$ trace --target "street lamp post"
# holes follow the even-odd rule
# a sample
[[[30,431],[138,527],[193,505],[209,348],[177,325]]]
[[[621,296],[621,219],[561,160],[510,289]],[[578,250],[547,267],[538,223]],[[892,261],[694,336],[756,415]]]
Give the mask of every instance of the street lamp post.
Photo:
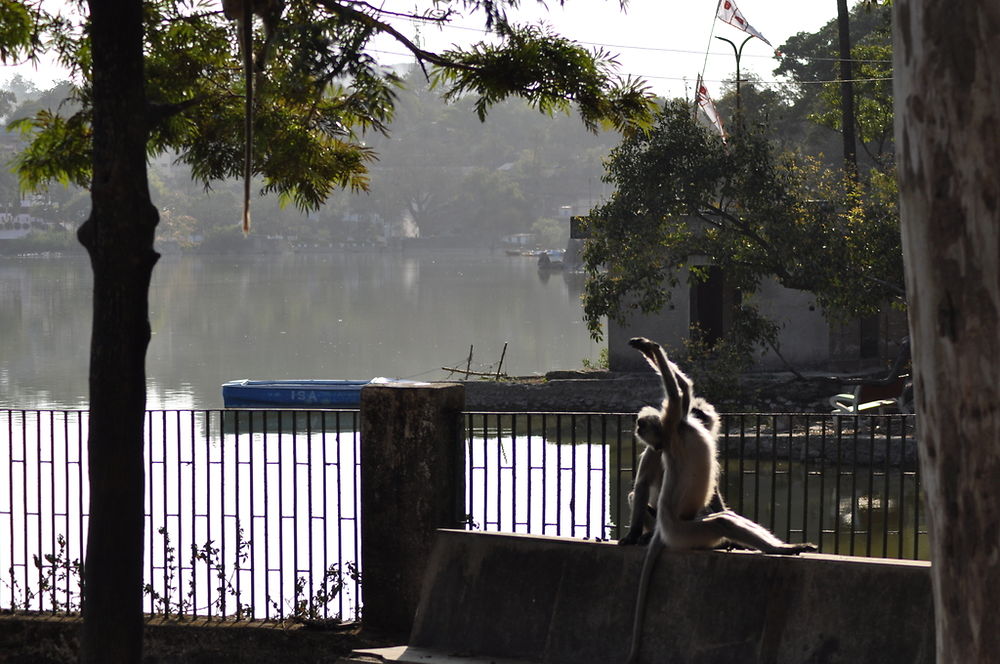
[[[748,41],[755,36],[750,35],[737,47],[734,42],[726,38],[719,36],[714,37],[728,43],[733,48],[736,62],[736,115],[738,123],[742,126],[741,105],[741,85],[740,64],[743,48]]]

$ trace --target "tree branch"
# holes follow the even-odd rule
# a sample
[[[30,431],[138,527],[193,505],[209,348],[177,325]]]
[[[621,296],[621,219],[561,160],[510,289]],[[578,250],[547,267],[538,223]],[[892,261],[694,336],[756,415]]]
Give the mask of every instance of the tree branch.
[[[156,124],[197,105],[208,99],[207,95],[200,95],[185,101],[174,103],[166,103],[148,102],[147,107],[150,119],[152,124]]]
[[[475,70],[473,67],[447,59],[436,53],[421,48],[412,41],[389,24],[353,6],[342,4],[334,0],[317,0],[317,3],[332,13],[345,19],[359,23],[371,29],[388,35],[394,38],[415,56],[423,69],[426,77],[427,73],[424,67],[424,61],[438,66],[456,69]],[[366,3],[355,2],[350,4],[363,5],[369,7]],[[374,11],[382,11],[373,8]]]

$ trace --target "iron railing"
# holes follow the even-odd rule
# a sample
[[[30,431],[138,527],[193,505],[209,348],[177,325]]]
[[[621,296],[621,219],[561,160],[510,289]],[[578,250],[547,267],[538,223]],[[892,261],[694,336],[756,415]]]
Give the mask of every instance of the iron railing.
[[[358,411],[209,411],[165,410],[146,413],[146,610],[152,613],[228,618],[351,620],[360,615],[359,435]],[[791,414],[726,414],[719,442],[722,491],[731,508],[765,525],[787,541],[812,540],[828,553],[924,559],[929,555],[911,415],[842,416]],[[640,447],[632,437],[633,413],[466,413],[467,523],[470,529],[616,540],[629,517],[627,496]],[[0,410],[0,473],[8,486],[0,488],[0,608],[73,612],[79,605],[79,562],[83,557],[87,518],[86,411]]]
[[[145,431],[146,482],[145,605],[146,612],[226,618],[289,619],[352,619],[358,617],[359,504],[357,411],[206,411],[147,411]],[[0,469],[6,470],[7,486],[0,496],[0,557],[0,608],[71,611],[79,608],[79,563],[83,558],[87,520],[88,491],[85,443],[88,414],[83,411],[48,411],[0,410]]]
[[[896,558],[927,558],[928,552],[912,415],[724,414],[719,442],[721,491],[729,507],[771,529],[786,542],[813,541],[824,552]],[[599,539],[617,539],[630,520],[627,498],[642,445],[632,437],[633,413],[469,413],[467,438],[469,479],[467,490],[469,528]]]

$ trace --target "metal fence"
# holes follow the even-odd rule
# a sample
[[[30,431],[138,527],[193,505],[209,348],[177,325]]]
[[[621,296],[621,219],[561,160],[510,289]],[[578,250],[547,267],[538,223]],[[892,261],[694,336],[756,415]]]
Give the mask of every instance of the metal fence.
[[[720,487],[729,507],[769,528],[787,542],[812,541],[824,552],[894,558],[927,558],[929,550],[920,488],[913,415],[723,414],[719,447],[721,468]],[[634,414],[546,413],[523,414],[469,413],[467,438],[469,478],[467,501],[470,528],[597,539],[617,539],[627,527],[630,513],[627,500],[641,446],[632,435]]]
[[[261,619],[354,619],[358,610],[359,508],[357,411],[167,411],[147,411],[145,433],[146,479],[145,610],[151,613]],[[85,445],[88,414],[83,411],[7,411],[0,411],[0,468],[7,480],[0,507],[0,608],[71,611],[79,608],[79,566],[86,545],[88,493]]]
[[[359,615],[359,474],[360,450],[358,411],[204,411],[172,410],[146,413],[146,607],[147,612],[227,618],[351,620]],[[783,540],[812,540],[825,552],[925,559],[928,553],[911,416],[842,416],[787,414],[724,414],[720,450],[722,491],[730,507],[774,530]],[[634,414],[542,413],[466,413],[467,522],[471,529],[615,540],[629,516],[627,497],[639,448],[632,436]],[[79,606],[79,562],[83,557],[87,518],[86,411],[0,410],[0,473],[8,486],[0,488],[0,608],[73,612]]]

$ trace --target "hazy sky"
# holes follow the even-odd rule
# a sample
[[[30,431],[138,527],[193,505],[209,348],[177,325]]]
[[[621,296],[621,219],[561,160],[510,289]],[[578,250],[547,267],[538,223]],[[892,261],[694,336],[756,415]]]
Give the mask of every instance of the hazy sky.
[[[718,0],[630,0],[627,13],[620,12],[618,0],[567,0],[564,7],[558,7],[558,0],[549,0],[549,12],[530,0],[523,0],[525,21],[545,20],[565,36],[588,45],[601,45],[618,54],[622,72],[646,78],[657,94],[682,97],[703,67],[710,94],[718,97],[721,79],[732,77],[736,67],[732,47],[711,36],[723,36],[739,44],[747,34],[714,19]],[[777,47],[794,33],[815,31],[836,16],[836,0],[733,0],[748,22]],[[394,23],[407,36],[420,35],[423,46],[435,50],[483,38],[481,18],[457,20],[453,26],[441,29],[400,20]],[[765,81],[773,80],[771,72],[776,66],[773,49],[753,38],[743,50],[741,70],[754,72]],[[16,72],[35,81],[42,88],[61,77],[61,71],[49,65],[34,70],[27,66],[15,67],[0,66],[0,81],[6,81]],[[381,40],[376,46],[378,58],[387,63],[405,62],[404,49],[390,40]],[[385,0],[379,4],[389,10],[404,12],[429,3],[415,0]],[[60,0],[48,0],[46,4],[62,4]]]
[[[627,11],[623,14],[617,0],[566,0],[564,7],[558,7],[558,0],[549,0],[547,12],[536,3],[525,0],[523,13],[533,21],[545,20],[565,36],[586,44],[601,45],[618,54],[622,72],[644,77],[659,95],[685,96],[685,78],[691,87],[703,66],[711,95],[717,95],[721,79],[734,77],[735,60],[732,46],[713,37],[726,37],[739,45],[748,34],[715,19],[718,0],[630,0]],[[749,23],[777,48],[790,36],[800,32],[813,32],[836,17],[836,0],[732,0]],[[477,40],[482,37],[480,18],[444,28],[425,27],[419,30],[425,46],[436,49]],[[754,38],[743,49],[741,71],[752,71],[766,81],[773,81],[772,71],[777,65],[773,48]],[[383,7],[402,12],[413,6],[413,0],[385,0]],[[384,50],[402,53],[401,47],[385,42]],[[416,27],[404,23],[408,34],[416,32]]]

